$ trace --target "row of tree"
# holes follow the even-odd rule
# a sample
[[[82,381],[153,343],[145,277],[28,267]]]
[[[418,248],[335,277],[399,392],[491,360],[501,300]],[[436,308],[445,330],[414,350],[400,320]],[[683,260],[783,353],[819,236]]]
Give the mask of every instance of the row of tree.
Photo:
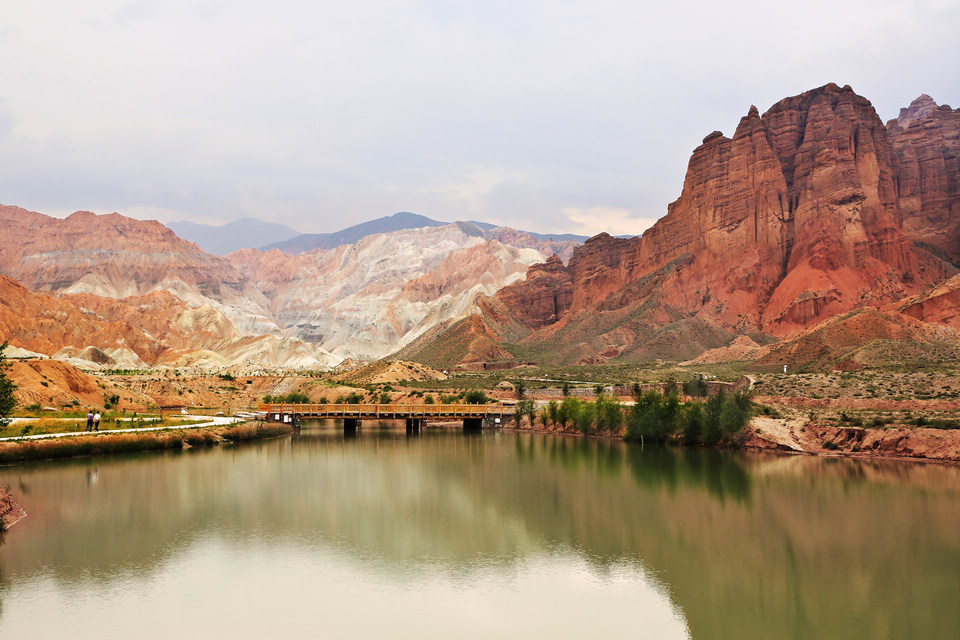
[[[335,400],[335,404],[361,404],[365,402],[371,402],[383,404],[390,404],[393,398],[388,391],[372,392],[369,401],[362,393],[354,392],[339,395]],[[440,395],[441,404],[453,404],[461,401],[468,404],[484,404],[492,400],[482,390],[471,390],[460,394]],[[308,404],[312,402],[306,393],[295,391],[285,394],[264,396],[263,402],[267,404]],[[436,404],[432,394],[427,394],[424,399],[425,404]],[[321,404],[327,404],[328,400],[321,397],[317,402]]]
[[[516,414],[518,423],[525,416],[532,425],[538,419],[543,426],[554,425],[565,429],[570,425],[585,434],[606,431],[623,434],[625,439],[649,443],[661,443],[678,438],[686,443],[711,445],[729,441],[747,425],[753,413],[753,406],[748,394],[741,392],[726,394],[723,390],[703,400],[691,400],[681,404],[676,385],[667,385],[667,392],[635,390],[634,405],[625,406],[616,398],[599,393],[595,401],[586,401],[568,396],[559,402],[551,401],[537,412],[535,402],[530,399],[518,400]]]

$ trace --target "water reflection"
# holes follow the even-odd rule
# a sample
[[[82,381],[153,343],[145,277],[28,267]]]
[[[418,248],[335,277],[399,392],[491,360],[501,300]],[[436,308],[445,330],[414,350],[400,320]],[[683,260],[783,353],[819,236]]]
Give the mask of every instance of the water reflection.
[[[296,579],[341,605],[342,588],[374,593],[419,615],[469,594],[502,619],[500,628],[487,621],[475,628],[517,638],[525,626],[515,618],[531,614],[516,601],[520,585],[540,614],[565,622],[554,635],[565,637],[586,618],[611,636],[641,628],[643,616],[662,622],[665,636],[690,634],[693,638],[758,637],[957,637],[960,620],[954,601],[960,574],[960,470],[954,467],[772,457],[709,450],[632,446],[617,442],[508,433],[465,434],[429,429],[409,437],[402,425],[366,424],[351,437],[333,424],[306,425],[298,437],[222,449],[83,460],[0,469],[0,483],[11,485],[30,514],[0,547],[0,636],[23,610],[26,585],[41,583],[74,596],[90,589],[112,591],[121,582],[130,593],[143,595],[152,585],[180,579],[230,591],[223,581],[257,580],[284,592],[299,589]],[[596,614],[613,602],[628,606],[640,593],[650,612],[610,611],[612,618],[599,627]],[[440,600],[431,604],[407,599],[411,586]],[[573,593],[585,610],[568,606]],[[339,579],[340,589],[320,578]]]

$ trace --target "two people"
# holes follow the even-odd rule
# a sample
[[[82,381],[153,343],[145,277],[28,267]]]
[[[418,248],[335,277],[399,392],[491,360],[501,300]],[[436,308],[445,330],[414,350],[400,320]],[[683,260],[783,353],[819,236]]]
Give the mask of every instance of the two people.
[[[88,411],[87,418],[87,422],[86,431],[99,431],[99,425],[101,420],[101,416],[98,411],[95,415],[92,411]]]

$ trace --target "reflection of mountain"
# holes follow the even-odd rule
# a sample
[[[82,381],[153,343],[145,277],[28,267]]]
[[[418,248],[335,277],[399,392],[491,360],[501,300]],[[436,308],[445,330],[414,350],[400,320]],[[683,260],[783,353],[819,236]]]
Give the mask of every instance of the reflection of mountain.
[[[0,568],[7,583],[22,581],[43,566],[65,583],[110,571],[154,571],[171,556],[211,538],[239,543],[250,551],[284,542],[314,550],[335,549],[374,571],[396,572],[399,579],[430,567],[462,580],[480,567],[516,567],[547,552],[582,556],[600,577],[624,564],[642,568],[661,582],[696,638],[821,637],[905,637],[922,628],[932,637],[956,637],[960,619],[953,602],[960,563],[960,468],[769,457],[707,451],[652,448],[577,439],[508,434],[463,435],[429,431],[414,439],[367,430],[354,440],[343,440],[338,432],[305,430],[300,438],[227,449],[0,470],[0,483],[9,484],[31,516],[19,524],[0,549]],[[97,470],[96,484],[87,483],[87,471]]]

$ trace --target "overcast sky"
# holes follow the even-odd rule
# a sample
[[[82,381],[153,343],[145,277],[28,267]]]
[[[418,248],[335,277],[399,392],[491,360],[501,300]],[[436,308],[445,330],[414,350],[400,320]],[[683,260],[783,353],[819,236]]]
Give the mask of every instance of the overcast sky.
[[[808,0],[802,3],[679,0],[651,3],[615,0],[354,0],[349,3],[309,0],[4,0],[0,18],[0,202],[59,216],[81,209],[165,221],[182,220],[218,224],[249,216],[284,223],[306,233],[330,231],[399,211],[411,211],[442,220],[475,219],[543,232],[640,233],[679,195],[689,153],[714,129],[730,135],[752,103],[763,112],[780,99],[831,82],[849,85],[873,102],[884,122],[924,91],[941,104],[960,105],[960,0]]]

